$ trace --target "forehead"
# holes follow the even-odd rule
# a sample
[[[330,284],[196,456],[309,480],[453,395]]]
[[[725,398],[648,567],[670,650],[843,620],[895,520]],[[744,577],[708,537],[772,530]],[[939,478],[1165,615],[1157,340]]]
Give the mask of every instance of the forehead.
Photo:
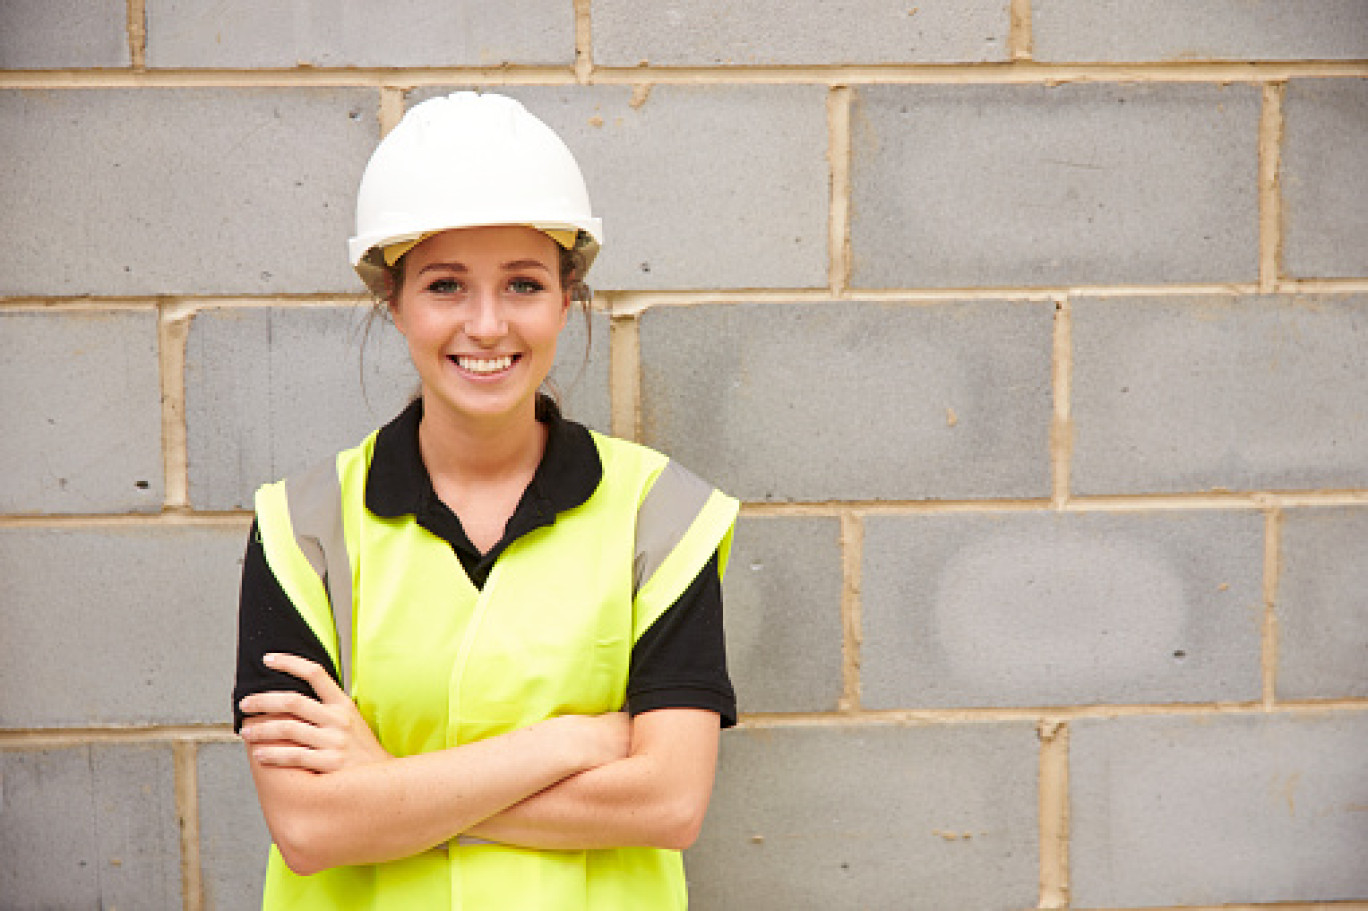
[[[408,257],[414,264],[424,264],[441,260],[474,261],[503,261],[533,259],[544,262],[551,268],[558,259],[558,246],[549,236],[534,228],[521,226],[488,226],[453,229],[435,234],[413,248]]]

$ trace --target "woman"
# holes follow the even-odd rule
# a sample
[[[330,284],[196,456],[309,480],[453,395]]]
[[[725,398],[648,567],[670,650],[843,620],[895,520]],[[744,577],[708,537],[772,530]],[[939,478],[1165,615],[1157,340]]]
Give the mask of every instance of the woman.
[[[404,335],[421,383],[420,395],[404,412],[357,447],[298,477],[262,488],[244,565],[235,712],[273,841],[264,903],[267,908],[668,909],[686,905],[680,854],[698,833],[711,789],[720,728],[734,723],[735,707],[722,644],[720,583],[738,505],[663,456],[569,422],[539,390],[554,360],[556,341],[602,238],[578,167],[560,139],[514,100],[460,92],[415,106],[377,148],[360,185],[352,262]]]

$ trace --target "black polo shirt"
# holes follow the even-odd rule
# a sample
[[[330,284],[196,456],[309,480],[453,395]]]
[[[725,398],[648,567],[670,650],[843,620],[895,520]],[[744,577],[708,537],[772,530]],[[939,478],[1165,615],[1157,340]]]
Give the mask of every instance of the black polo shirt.
[[[552,400],[540,397],[536,417],[548,426],[547,443],[539,466],[506,525],[503,538],[483,554],[470,541],[456,515],[437,497],[419,450],[418,429],[423,409],[418,399],[378,432],[365,490],[366,508],[380,517],[414,516],[422,527],[449,543],[475,587],[482,589],[501,553],[517,538],[556,521],[557,514],[583,504],[596,489],[603,476],[602,462],[588,429],[563,418]],[[735,697],[726,666],[718,560],[715,554],[681,597],[644,632],[634,646],[630,661],[626,710],[634,715],[655,709],[685,707],[716,711],[724,728],[736,723]],[[233,694],[234,729],[242,725],[238,702],[250,693],[286,689],[313,696],[311,688],[298,678],[265,668],[261,658],[268,652],[294,653],[320,663],[337,681],[341,678],[320,641],[294,606],[269,567],[254,522],[246,550],[240,596],[237,678]]]

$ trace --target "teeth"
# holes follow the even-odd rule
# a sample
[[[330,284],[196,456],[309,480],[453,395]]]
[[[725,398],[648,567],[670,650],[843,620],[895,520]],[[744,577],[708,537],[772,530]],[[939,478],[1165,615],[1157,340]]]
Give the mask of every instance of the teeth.
[[[511,355],[493,358],[479,358],[458,356],[454,359],[460,367],[473,373],[494,373],[507,369],[512,366],[514,359]]]

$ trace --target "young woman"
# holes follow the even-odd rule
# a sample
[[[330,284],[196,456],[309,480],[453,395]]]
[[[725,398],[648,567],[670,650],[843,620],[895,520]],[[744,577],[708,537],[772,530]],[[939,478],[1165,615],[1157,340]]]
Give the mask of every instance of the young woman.
[[[556,343],[602,238],[578,167],[559,137],[516,102],[500,96],[459,93],[415,106],[378,147],[361,182],[351,260],[405,338],[421,383],[421,394],[396,420],[319,467],[260,490],[243,572],[235,713],[272,840],[264,903],[266,908],[670,909],[686,907],[680,851],[696,838],[711,791],[720,728],[734,723],[735,703],[725,666],[719,589],[738,505],[664,456],[568,422],[540,389],[553,363]]]

